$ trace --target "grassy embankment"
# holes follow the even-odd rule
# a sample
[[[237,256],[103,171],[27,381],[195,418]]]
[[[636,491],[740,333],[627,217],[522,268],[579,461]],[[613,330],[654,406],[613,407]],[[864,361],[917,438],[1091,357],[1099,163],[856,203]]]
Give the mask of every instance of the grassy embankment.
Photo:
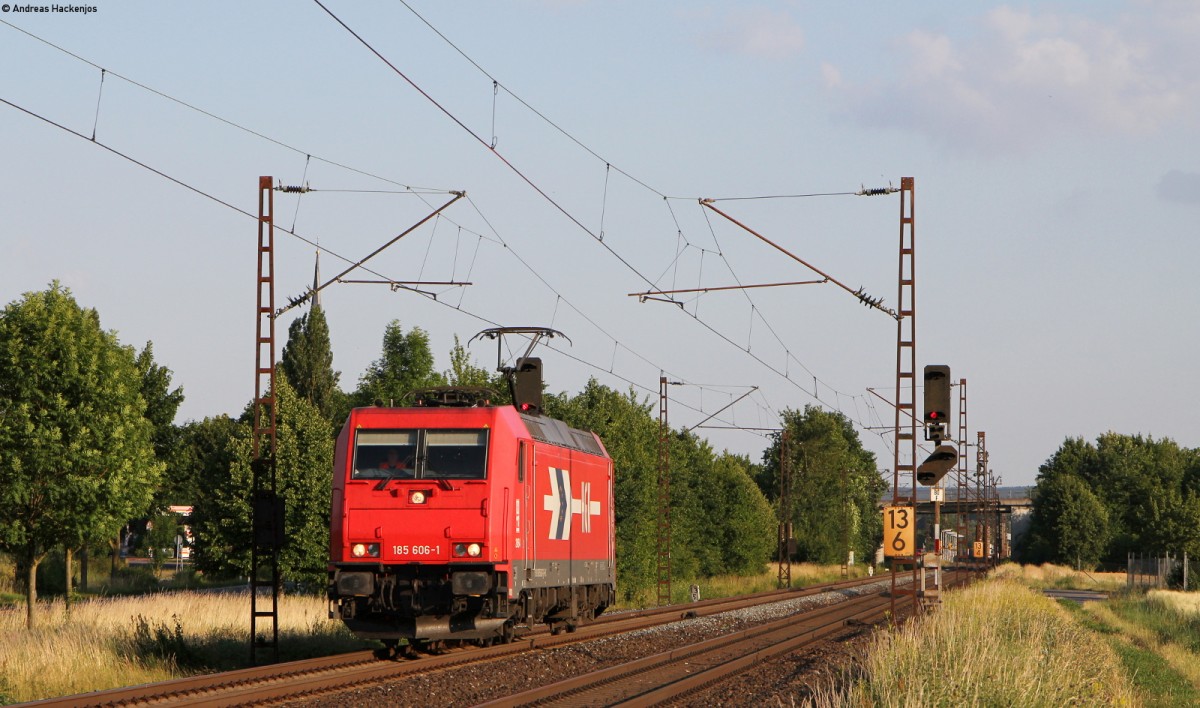
[[[995,579],[1012,579],[1035,589],[1067,589],[1086,590],[1110,593],[1120,593],[1125,591],[1127,579],[1126,573],[1111,573],[1075,571],[1069,568],[1047,564],[1038,566],[1011,564],[1000,565],[988,575]]]
[[[1200,596],[1184,593],[1160,591],[1125,593],[1124,574],[1085,574],[1051,566],[1034,567],[1004,566],[985,581],[963,591],[948,594],[942,610],[897,629],[879,633],[868,648],[863,663],[818,693],[818,706],[901,705],[957,706],[962,705],[1116,705],[1176,706],[1200,704]],[[1054,601],[1039,594],[1042,588],[1094,589],[1117,593],[1107,602]]]
[[[1200,705],[1200,597],[1193,593],[1153,590],[1145,594],[1119,596],[1105,603],[1088,603],[1085,607],[1069,606],[1083,624],[1105,637],[1121,658],[1144,704],[1148,706],[1169,706]]]
[[[1069,601],[1060,602],[1080,623],[1103,638],[1119,657],[1141,703],[1150,706],[1200,705],[1200,597],[1194,593],[1154,590],[1147,592],[1126,592],[1125,575],[1121,573],[1099,574],[1079,573],[1055,566],[1023,567],[1021,577],[1036,587],[1061,587],[1104,590],[1115,594],[1106,602],[1089,602],[1083,605]]]
[[[0,703],[32,700],[157,681],[194,674],[244,667],[248,659],[248,596],[244,593],[180,591],[76,601],[69,615],[61,598],[39,603],[37,631],[26,632],[24,605],[14,605],[0,609]],[[375,645],[353,638],[338,621],[328,620],[325,599],[311,596],[283,596],[280,608],[280,651],[282,661],[356,650]],[[773,565],[768,573],[752,577],[724,577],[699,581],[702,599],[751,593],[775,588],[777,572]],[[803,564],[791,568],[794,587],[841,579],[840,568]],[[688,602],[689,583],[676,580],[672,585],[674,602]],[[644,606],[654,605],[654,588],[636,598]]]
[[[826,688],[818,698],[818,704],[835,706],[910,705],[933,706],[992,706],[1132,705],[1135,698],[1115,653],[1072,619],[1056,602],[1013,579],[989,580],[946,595],[941,609],[888,631],[877,633],[860,665],[841,678],[841,688]]]

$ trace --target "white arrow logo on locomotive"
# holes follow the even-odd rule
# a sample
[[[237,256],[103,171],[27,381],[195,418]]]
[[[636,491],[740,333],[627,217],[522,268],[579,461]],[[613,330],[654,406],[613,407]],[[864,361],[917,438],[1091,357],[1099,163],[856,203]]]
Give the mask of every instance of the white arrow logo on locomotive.
[[[581,495],[578,499],[571,496],[570,470],[549,467],[548,470],[551,493],[543,496],[543,509],[551,512],[551,520],[549,530],[549,538],[553,540],[570,540],[571,517],[576,514],[582,514],[581,524],[583,532],[588,533],[591,529],[591,517],[601,515],[601,503],[590,499],[590,482],[581,483]]]

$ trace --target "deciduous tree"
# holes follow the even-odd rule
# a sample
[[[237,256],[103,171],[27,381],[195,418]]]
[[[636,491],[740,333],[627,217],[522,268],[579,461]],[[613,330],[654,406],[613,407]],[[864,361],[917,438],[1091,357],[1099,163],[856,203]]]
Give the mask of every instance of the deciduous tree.
[[[492,390],[495,394],[491,402],[496,405],[511,403],[511,397],[506,380],[501,372],[489,370],[475,364],[470,354],[461,343],[456,335],[455,341],[450,353],[450,360],[451,368],[444,372],[443,376],[448,385],[468,387],[482,387]]]
[[[114,332],[102,330],[97,311],[80,307],[69,291],[55,282],[45,291],[28,293],[20,300],[9,304],[0,315],[0,408],[5,418],[0,430],[0,544],[20,555],[27,573],[27,626],[35,625],[36,569],[49,548],[58,545],[76,547],[86,540],[112,536],[127,519],[146,512],[164,467],[156,460],[152,443],[153,426],[145,416],[141,377],[132,348],[120,345]]]
[[[287,581],[306,583],[310,587],[322,587],[328,552],[331,477],[334,443],[328,432],[328,423],[316,408],[297,395],[282,372],[276,373],[277,472],[278,492],[285,502],[284,541],[280,557],[280,573]],[[224,449],[213,462],[228,462],[213,465],[204,496],[197,501],[193,517],[193,528],[197,545],[197,568],[221,576],[247,576],[250,570],[251,524],[250,491],[252,486],[250,425],[239,422]]]
[[[400,405],[413,390],[430,386],[442,385],[444,380],[434,367],[434,357],[430,348],[429,335],[417,326],[405,334],[398,320],[393,320],[385,329],[381,357],[372,362],[360,379],[359,385],[351,398],[355,406],[368,406],[379,400],[385,405]]]
[[[1029,533],[1028,549],[1033,561],[1066,563],[1078,567],[1094,567],[1105,554],[1110,534],[1108,510],[1083,480],[1072,474],[1056,474],[1039,481],[1035,492],[1033,516]]]
[[[1072,536],[1083,522],[1086,528],[1102,531],[1103,545],[1095,558],[1115,563],[1124,562],[1127,553],[1200,551],[1200,502],[1196,501],[1200,486],[1200,451],[1182,448],[1172,440],[1109,432],[1099,436],[1094,444],[1079,438],[1068,438],[1040,469],[1033,497],[1033,524],[1017,548],[1022,560],[1033,562],[1061,562],[1074,564],[1078,556],[1087,562],[1091,549],[1079,555],[1075,547],[1065,548],[1055,539],[1060,530]],[[1091,520],[1061,521],[1062,514],[1081,514],[1080,508],[1090,509],[1093,499],[1103,509],[1103,525]],[[1064,485],[1072,489],[1082,487],[1091,496],[1081,504],[1060,502]]]
[[[783,426],[789,433],[788,448],[792,519],[798,559],[824,563],[845,562],[847,549],[862,559],[874,551],[881,535],[881,520],[876,507],[886,485],[877,472],[874,454],[866,450],[849,420],[839,412],[832,412],[810,405],[801,412],[786,409],[783,414]],[[780,440],[776,440],[764,454],[763,465],[758,481],[763,493],[777,503],[780,493]]]

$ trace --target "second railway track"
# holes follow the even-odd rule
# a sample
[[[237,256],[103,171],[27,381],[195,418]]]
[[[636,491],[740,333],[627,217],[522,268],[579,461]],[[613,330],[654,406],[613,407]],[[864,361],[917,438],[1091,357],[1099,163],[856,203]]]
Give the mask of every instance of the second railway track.
[[[416,660],[380,661],[369,651],[208,675],[40,701],[37,706],[105,706],[196,705],[217,706],[271,704],[327,697],[335,698],[339,692],[361,690],[441,672],[509,659],[518,655],[541,652],[653,628],[686,619],[698,619],[769,604],[810,598],[809,602],[820,605],[818,613],[849,611],[863,601],[863,586],[875,587],[868,597],[877,599],[882,583],[879,578],[867,578],[733,598],[725,598],[663,608],[606,615],[594,623],[580,627],[576,632],[553,635],[541,630],[509,644],[426,655]],[[494,700],[502,694],[487,694],[486,688],[478,698],[447,698],[438,702],[465,705]],[[793,625],[802,618],[793,610],[786,610]],[[517,693],[529,687],[528,683],[514,687],[507,693]],[[844,627],[845,619],[832,621]],[[742,631],[760,634],[760,629]],[[619,663],[623,656],[612,656]],[[553,677],[542,682],[554,683]]]

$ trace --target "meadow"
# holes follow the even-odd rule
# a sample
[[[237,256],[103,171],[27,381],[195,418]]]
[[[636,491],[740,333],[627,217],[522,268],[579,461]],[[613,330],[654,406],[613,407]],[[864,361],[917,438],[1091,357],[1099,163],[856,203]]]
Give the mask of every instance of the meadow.
[[[26,630],[24,605],[0,608],[0,698],[3,702],[26,701],[170,679],[181,676],[244,667],[249,661],[249,598],[247,592],[181,591],[75,601],[69,611],[61,598],[39,604],[36,630]],[[291,660],[364,648],[367,644],[351,636],[340,623],[328,619],[324,598],[284,595],[279,602],[280,660]]]

